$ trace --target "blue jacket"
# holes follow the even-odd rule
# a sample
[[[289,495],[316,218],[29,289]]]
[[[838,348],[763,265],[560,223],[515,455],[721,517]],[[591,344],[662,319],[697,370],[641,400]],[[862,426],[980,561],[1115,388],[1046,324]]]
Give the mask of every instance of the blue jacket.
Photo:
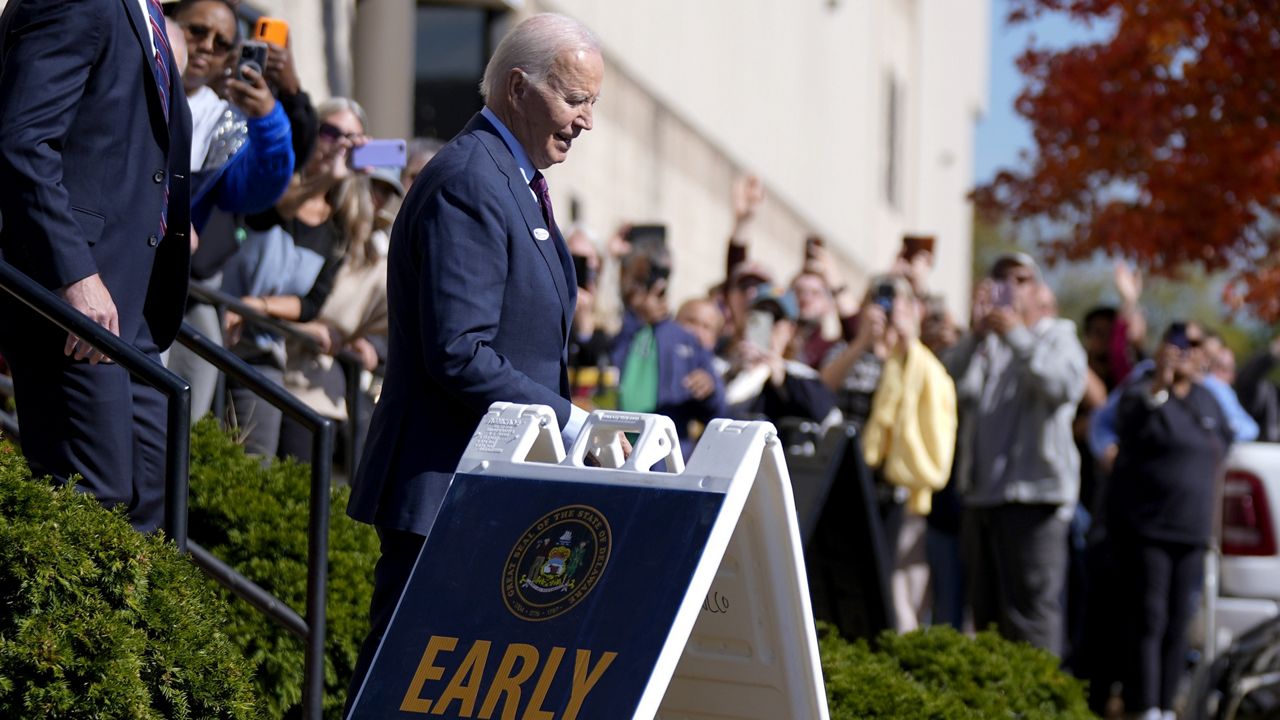
[[[262,118],[247,118],[248,141],[223,165],[215,169],[192,171],[191,220],[197,231],[202,231],[214,207],[235,214],[253,214],[272,207],[289,186],[295,165],[290,124],[280,103],[276,102],[270,113]]]
[[[354,479],[348,512],[353,518],[382,527],[427,535],[458,463],[483,413],[496,401],[550,405],[563,429],[570,420],[567,345],[576,299],[575,269],[557,227],[548,232],[540,209],[509,148],[489,120],[479,115],[427,164],[407,194],[392,231],[388,262],[389,347],[383,391],[372,417],[367,444]]]
[[[695,419],[705,423],[717,417],[727,416],[724,398],[724,384],[714,367],[712,354],[700,345],[695,337],[673,320],[667,318],[653,326],[658,355],[659,379],[656,412],[671,418],[675,423],[686,459],[693,448],[688,436],[688,423]],[[611,354],[613,364],[623,370],[634,335],[645,325],[629,311],[624,316],[623,324]],[[685,376],[697,369],[707,370],[715,380],[716,388],[713,394],[702,400],[693,399],[683,384]]]

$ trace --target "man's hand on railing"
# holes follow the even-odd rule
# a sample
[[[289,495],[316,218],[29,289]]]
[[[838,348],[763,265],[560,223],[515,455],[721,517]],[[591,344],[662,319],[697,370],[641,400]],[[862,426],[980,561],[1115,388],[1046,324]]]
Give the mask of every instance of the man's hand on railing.
[[[109,292],[103,283],[99,275],[96,273],[81,280],[72,283],[59,290],[59,295],[74,308],[115,335],[119,336],[119,323],[117,309]],[[78,360],[88,359],[91,364],[112,361],[103,354],[78,338],[75,334],[69,332],[64,349],[64,353]]]

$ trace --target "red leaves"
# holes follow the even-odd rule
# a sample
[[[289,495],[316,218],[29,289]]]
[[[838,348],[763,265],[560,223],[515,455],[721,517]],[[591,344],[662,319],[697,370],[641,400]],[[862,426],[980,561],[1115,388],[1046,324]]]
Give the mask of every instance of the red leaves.
[[[1169,271],[1187,263],[1238,273],[1229,300],[1248,304],[1268,319],[1280,319],[1280,262],[1280,225],[1270,214],[1280,209],[1280,0],[1012,0],[1011,23],[1049,12],[1064,12],[1083,21],[1110,20],[1115,34],[1105,42],[1053,51],[1031,48],[1018,61],[1028,83],[1015,108],[1032,123],[1036,152],[1026,171],[1005,171],[973,193],[980,210],[1047,228],[1045,248],[1055,258],[1085,258],[1098,251],[1128,255],[1155,271]]]

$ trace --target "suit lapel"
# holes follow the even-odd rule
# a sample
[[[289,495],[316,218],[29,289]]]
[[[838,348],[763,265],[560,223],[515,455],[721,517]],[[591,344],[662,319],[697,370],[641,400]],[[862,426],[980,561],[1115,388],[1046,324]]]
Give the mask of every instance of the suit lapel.
[[[495,128],[481,115],[477,114],[466,129],[477,134],[502,172],[506,175],[513,203],[518,207],[527,229],[529,239],[539,251],[554,282],[562,307],[562,328],[567,335],[575,297],[571,296],[566,271],[555,244],[564,242],[557,228],[547,228],[540,211],[538,204],[504,141]],[[537,239],[543,235],[546,239]]]
[[[167,151],[170,141],[170,137],[164,110],[161,106],[159,87],[157,87],[153,68],[155,61],[152,49],[149,28],[149,19],[144,14],[137,0],[121,0],[125,6],[126,14],[130,22],[143,57],[145,71],[143,81],[148,89],[147,95],[153,122],[162,130],[156,134],[162,140]],[[171,109],[173,98],[183,91],[180,77],[178,83],[173,85],[170,93]],[[174,65],[171,59],[170,64],[171,70]],[[171,78],[175,73],[171,71]]]

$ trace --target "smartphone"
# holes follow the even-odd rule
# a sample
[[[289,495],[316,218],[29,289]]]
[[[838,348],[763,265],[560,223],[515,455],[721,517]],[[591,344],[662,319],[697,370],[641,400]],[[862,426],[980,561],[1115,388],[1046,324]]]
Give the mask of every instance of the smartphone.
[[[244,82],[250,82],[243,74],[245,67],[252,67],[261,77],[267,64],[268,50],[267,45],[260,41],[248,40],[241,44],[237,65],[236,78]]]
[[[872,298],[874,303],[882,308],[887,316],[891,316],[893,311],[894,301],[896,297],[896,288],[893,283],[880,283],[876,288]]]
[[[1166,335],[1165,342],[1182,350],[1186,350],[1190,348],[1190,341],[1188,336],[1186,323],[1182,322],[1175,322],[1170,325]]]
[[[585,256],[574,254],[572,257],[574,264],[578,287],[585,289],[589,289],[594,283],[596,279],[594,269],[590,266],[589,259]]]
[[[259,18],[256,23],[253,34],[254,39],[281,47],[285,47],[288,41],[289,27],[287,20],[263,16]]]
[[[354,168],[381,167],[405,167],[407,155],[407,142],[402,139],[372,139],[362,146],[352,148],[350,155],[350,166]]]
[[[749,315],[746,326],[744,340],[762,350],[767,351],[771,349],[772,341],[772,329],[775,321],[773,313],[766,310],[752,310]]]
[[[994,305],[999,308],[1008,308],[1013,306],[1013,293],[1011,284],[1007,281],[1003,280],[996,280],[993,286],[992,293],[992,300]]]

